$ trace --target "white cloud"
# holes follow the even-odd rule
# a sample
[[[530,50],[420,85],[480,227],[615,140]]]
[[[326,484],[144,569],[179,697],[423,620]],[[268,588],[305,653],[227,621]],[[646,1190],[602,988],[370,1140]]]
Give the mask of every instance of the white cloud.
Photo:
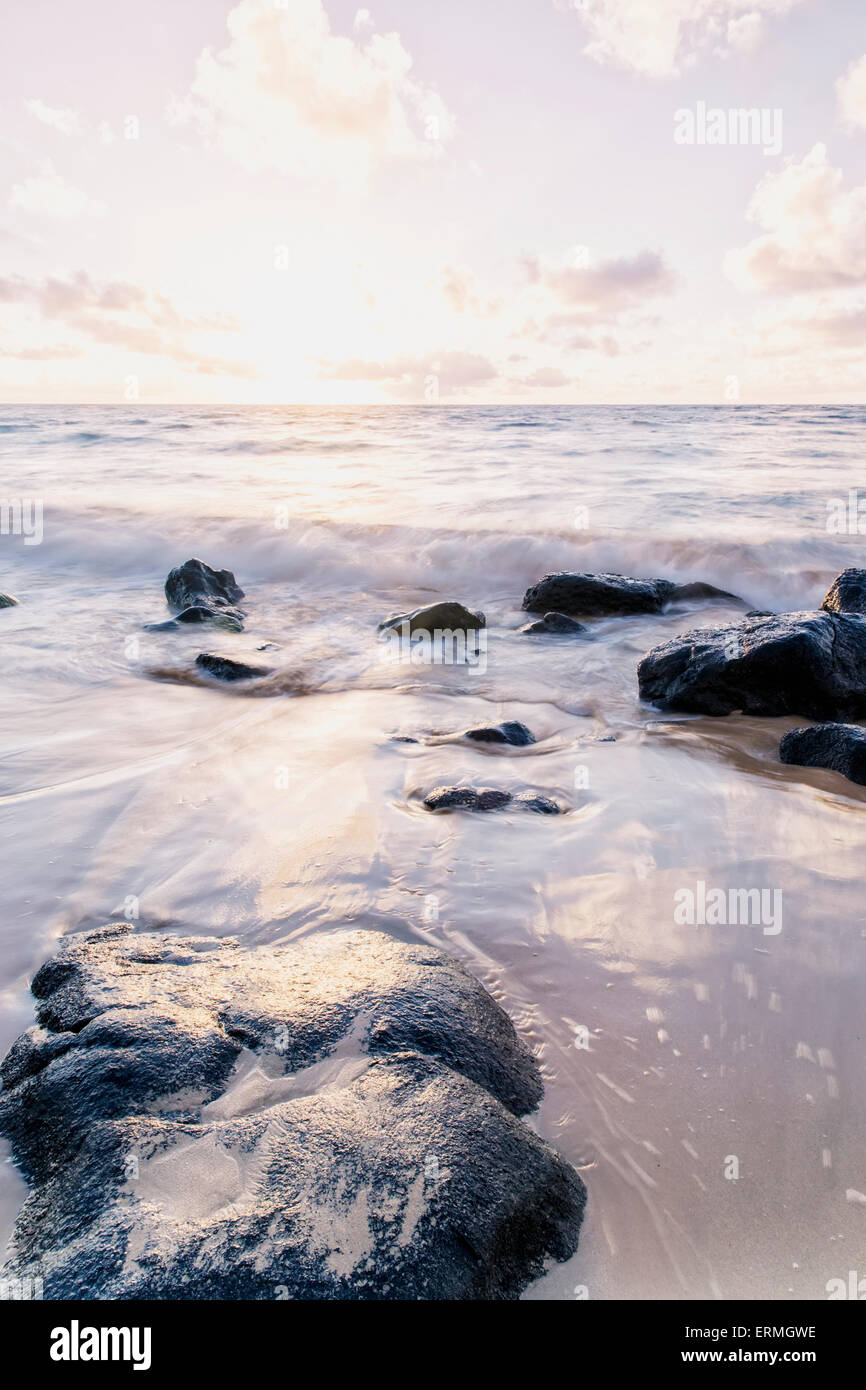
[[[754,10],[730,20],[727,25],[726,34],[727,43],[733,52],[748,52],[757,47],[764,35],[766,27],[764,16]]]
[[[799,164],[789,160],[780,173],[766,176],[757,186],[747,213],[765,231],[743,248],[729,251],[725,259],[725,269],[731,280],[741,288],[774,293],[791,293],[838,288],[866,282],[866,184],[845,191],[842,171],[828,164],[825,145],[818,143]]]
[[[94,199],[62,178],[56,171],[50,161],[45,161],[39,174],[32,176],[13,186],[9,201],[11,206],[33,214],[64,220],[72,220],[82,217],[103,215],[107,210],[105,204]]]
[[[784,14],[805,0],[570,0],[581,16],[592,38],[584,51],[599,63],[611,63],[654,77],[672,76],[693,64],[701,51],[710,48],[724,55],[753,46],[761,37],[765,18]]]
[[[851,64],[843,76],[835,83],[840,112],[845,123],[850,127],[866,129],[866,54],[857,61]]]
[[[443,394],[452,395],[497,379],[497,370],[489,359],[478,353],[458,350],[433,352],[423,357],[405,356],[382,362],[363,359],[355,359],[337,363],[321,361],[319,374],[322,379],[333,380],[379,382],[410,398],[420,396],[426,383],[434,379]]]
[[[513,384],[530,389],[561,388],[569,385],[571,379],[560,369],[548,366],[539,368],[527,376],[519,379]]]
[[[476,279],[472,272],[451,266],[446,266],[443,273],[442,287],[444,296],[455,312],[477,318],[489,318],[498,314],[502,307],[502,299],[487,299],[478,292]]]
[[[229,45],[218,54],[207,48],[199,57],[192,87],[185,101],[174,103],[174,119],[195,120],[213,142],[248,168],[265,168],[357,185],[365,182],[375,167],[399,159],[428,159],[441,152],[441,143],[453,134],[454,121],[434,89],[411,76],[412,59],[396,33],[353,38],[333,34],[321,0],[287,0],[282,8],[263,6],[259,0],[241,0],[228,15]]]
[[[675,284],[675,277],[659,253],[644,249],[630,257],[611,258],[592,263],[588,257],[579,256],[577,264],[545,263],[535,256],[525,256],[524,263],[531,283],[541,286],[548,292],[557,306],[565,306],[585,320],[602,321],[642,304],[646,299],[671,292]]]
[[[38,98],[26,101],[26,107],[30,114],[43,123],[55,129],[62,134],[68,136],[78,133],[80,129],[80,118],[79,113],[72,109],[50,107]]]
[[[84,270],[72,276],[38,278],[16,275],[0,278],[0,304],[37,311],[43,320],[57,322],[96,343],[147,356],[161,356],[199,374],[251,377],[257,374],[249,363],[226,359],[197,346],[197,336],[237,331],[236,321],[222,314],[184,315],[166,294],[123,281],[95,282]],[[42,357],[59,355],[54,347],[37,350]],[[34,351],[12,353],[36,360]],[[62,354],[71,355],[76,349],[70,349]]]

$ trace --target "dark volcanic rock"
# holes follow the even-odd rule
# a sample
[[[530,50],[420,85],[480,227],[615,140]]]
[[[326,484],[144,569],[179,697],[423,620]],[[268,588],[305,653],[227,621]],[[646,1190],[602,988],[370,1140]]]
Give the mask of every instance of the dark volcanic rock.
[[[465,809],[477,811],[485,811],[501,809],[510,803],[512,798],[510,792],[493,788],[479,788],[439,786],[433,789],[424,799],[424,806],[431,811],[454,809]]]
[[[158,632],[178,630],[181,625],[194,625],[206,623],[225,630],[239,632],[243,629],[245,615],[238,609],[227,607],[207,607],[203,605],[195,605],[183,610],[173,618],[157,623],[145,625],[145,630]]]
[[[523,633],[533,634],[576,635],[587,631],[586,626],[560,612],[551,611],[544,613],[542,618],[533,622],[526,624],[519,630]]]
[[[271,674],[271,668],[255,666],[211,653],[200,653],[196,658],[195,665],[221,681],[233,682],[261,677]]]
[[[811,727],[794,729],[785,734],[780,743],[779,754],[782,763],[822,768],[837,772],[855,783],[866,786],[866,730],[856,725],[836,723],[824,723]]]
[[[540,814],[560,814],[563,808],[552,799],[531,791],[524,791],[514,796],[512,804],[526,810]]]
[[[526,591],[522,607],[527,611],[545,613],[552,611],[571,616],[594,617],[658,613],[669,604],[679,600],[702,599],[720,599],[737,601],[734,596],[704,583],[681,585],[662,579],[636,579],[614,574],[586,574],[557,573],[548,575]]]
[[[833,613],[843,613],[866,614],[866,569],[850,568],[842,572],[834,581],[821,604],[823,610]]]
[[[866,715],[866,619],[823,612],[806,612],[746,620],[741,624],[689,632],[651,650],[637,666],[640,696],[666,710],[723,715],[736,711],[767,716],[797,714],[817,720],[858,718]]]
[[[457,962],[429,946],[403,943],[374,931],[339,931],[287,945],[246,950],[230,939],[137,935],[125,923],[69,938],[33,980],[39,1024],[18,1039],[3,1062],[0,1125],[33,1188],[19,1216],[4,1277],[42,1277],[48,1299],[514,1299],[550,1257],[566,1259],[576,1247],[586,1192],[578,1174],[516,1117],[536,1107],[542,1091],[537,1062],[492,997]]]
[[[535,743],[535,739],[529,728],[519,721],[507,721],[497,725],[485,725],[467,729],[461,736],[474,742],[501,744],[506,744],[512,746],[527,746]]]
[[[392,615],[379,624],[379,631],[383,632],[389,629],[400,629],[405,622],[409,634],[419,631],[431,633],[435,631],[475,631],[487,625],[484,613],[471,611],[457,601],[442,601],[401,614]]]
[[[165,597],[170,610],[178,615],[185,609],[202,606],[208,608],[231,607],[244,597],[244,592],[236,582],[233,574],[227,570],[215,570],[199,559],[191,559],[170,572],[165,583]]]
[[[490,811],[502,809],[506,807],[544,814],[561,814],[564,808],[549,798],[529,790],[514,794],[504,790],[492,788],[474,788],[458,786],[440,786],[433,789],[424,799],[424,805],[427,810],[435,812],[443,810],[462,809],[474,811]]]
[[[11,595],[1,592],[0,593],[0,609],[18,605],[19,601]]]

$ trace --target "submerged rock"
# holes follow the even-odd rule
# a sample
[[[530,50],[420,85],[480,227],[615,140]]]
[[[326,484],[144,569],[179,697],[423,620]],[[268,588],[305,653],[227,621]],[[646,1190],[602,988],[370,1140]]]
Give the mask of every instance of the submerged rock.
[[[514,1299],[550,1258],[567,1259],[576,1247],[586,1194],[579,1175],[517,1117],[536,1107],[542,1091],[537,1062],[495,1000],[456,961],[429,946],[403,943],[375,931],[338,931],[286,945],[246,950],[230,939],[137,934],[125,923],[69,938],[33,980],[39,1024],[18,1038],[1,1066],[0,1126],[33,1189],[19,1216],[4,1277],[41,1277],[47,1299]]]
[[[194,558],[170,571],[165,583],[165,597],[170,610],[177,614],[187,609],[202,606],[206,608],[231,607],[244,597],[244,592],[236,582],[234,575],[228,570],[214,570],[204,562]]]
[[[507,721],[497,725],[495,724],[483,725],[465,730],[461,736],[474,742],[500,744],[506,744],[512,746],[528,746],[535,743],[535,738],[527,726],[518,721]]]
[[[201,605],[196,605],[183,610],[173,618],[158,623],[145,625],[145,631],[168,631],[177,630],[180,625],[193,625],[206,623],[225,630],[239,632],[243,629],[244,614],[239,610],[227,607],[211,608]]]
[[[14,606],[18,606],[19,602],[16,598],[6,593],[0,592],[0,609]]]
[[[724,716],[735,711],[768,716],[795,714],[818,720],[858,718],[866,714],[866,619],[821,611],[789,614],[747,620],[740,624],[689,632],[651,650],[637,666],[640,696],[666,710]]]
[[[524,791],[514,796],[512,804],[518,806],[522,809],[540,814],[560,814],[563,808],[550,798],[531,791]]]
[[[714,599],[738,601],[735,596],[704,583],[681,585],[662,579],[637,579],[615,574],[563,573],[548,574],[525,592],[523,610],[546,614],[550,611],[563,615],[597,617],[658,613],[672,602],[693,599]]]
[[[585,625],[559,612],[552,611],[544,613],[541,619],[524,625],[518,630],[522,633],[533,634],[574,635],[588,631]]]
[[[822,602],[822,609],[831,613],[843,613],[866,614],[866,569],[848,568],[837,576]]]
[[[856,725],[829,722],[806,728],[793,729],[782,737],[778,754],[783,763],[827,769],[840,773],[853,782],[866,786],[866,730]]]
[[[476,789],[467,787],[437,786],[424,799],[424,807],[431,811],[454,809],[466,809],[476,811],[487,811],[501,809],[511,802],[511,792],[493,788],[484,788]]]
[[[272,674],[272,668],[254,666],[219,655],[208,653],[201,653],[196,657],[195,664],[212,676],[220,680],[230,682],[252,679]]]
[[[532,791],[525,791],[515,794],[496,788],[474,788],[459,786],[440,786],[433,789],[424,799],[424,805],[427,810],[435,812],[443,810],[460,809],[483,812],[504,809],[507,805],[518,809],[547,814],[561,814],[564,808],[551,799]]]
[[[400,629],[404,623],[408,625],[406,629],[410,635],[417,631],[431,632],[438,631],[475,631],[487,625],[484,613],[471,611],[457,601],[441,601],[401,614],[393,615],[379,624],[379,631],[384,632],[390,629]]]

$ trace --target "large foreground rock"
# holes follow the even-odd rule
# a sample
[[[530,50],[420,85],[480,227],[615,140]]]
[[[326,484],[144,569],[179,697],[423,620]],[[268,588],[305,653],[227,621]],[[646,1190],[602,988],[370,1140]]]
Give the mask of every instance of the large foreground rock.
[[[866,618],[820,612],[795,613],[747,620],[740,624],[689,632],[651,650],[637,666],[640,696],[664,709],[722,716],[736,711],[765,716],[796,714],[818,720],[847,720],[866,716]]]
[[[662,579],[637,579],[615,574],[561,573],[548,574],[525,592],[523,610],[545,614],[552,613],[576,617],[600,617],[659,613],[672,602],[693,599],[713,599],[737,601],[735,597],[708,584],[696,583],[681,585]]]
[[[578,1174],[516,1117],[536,1107],[542,1090],[537,1063],[499,1006],[458,963],[429,946],[404,944],[376,931],[338,931],[289,945],[245,950],[232,940],[141,934],[122,923],[68,939],[32,981],[40,1025],[19,1037],[3,1063],[0,1126],[33,1188],[19,1216],[5,1277],[42,1277],[45,1297],[116,1299],[513,1299],[549,1258],[566,1259],[576,1247],[586,1192]]]
[[[855,783],[866,786],[866,730],[856,725],[829,722],[806,728],[793,729],[783,736],[778,753],[783,763],[822,768],[837,772]]]
[[[17,606],[19,602],[15,597],[4,592],[0,592],[0,609],[15,606]]]

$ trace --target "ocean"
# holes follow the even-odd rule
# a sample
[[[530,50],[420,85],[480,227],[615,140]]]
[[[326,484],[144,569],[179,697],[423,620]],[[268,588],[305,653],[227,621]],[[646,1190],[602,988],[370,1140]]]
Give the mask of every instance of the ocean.
[[[866,407],[178,407],[174,405],[0,407],[1,585],[20,605],[0,611],[2,636],[0,1050],[34,1020],[27,982],[62,933],[125,918],[147,929],[234,934],[249,944],[294,939],[346,922],[441,946],[462,960],[504,1005],[541,1060],[547,1093],[531,1124],[581,1170],[590,1194],[579,1251],[525,1293],[524,1298],[819,1298],[863,1258],[866,1110],[862,1073],[866,948],[862,879],[866,791],[834,774],[780,764],[778,739],[803,720],[666,716],[639,701],[635,668],[648,649],[678,633],[761,610],[815,609],[838,571],[865,562],[859,505]],[[742,601],[678,603],[660,615],[599,620],[584,638],[523,635],[525,588],[558,569],[710,582]],[[487,615],[486,659],[471,666],[389,661],[375,628],[385,616],[442,598],[454,598]],[[245,591],[246,630],[146,630],[168,616],[162,589],[168,570],[194,555],[233,572]],[[562,816],[429,814],[422,799],[434,785],[457,782],[543,792],[568,809]],[[779,929],[676,921],[677,893],[718,889],[779,894]],[[221,687],[194,671],[201,650],[275,668],[262,687]],[[526,722],[537,742],[507,751],[452,738],[470,725],[501,718]],[[0,1241],[7,1236],[26,1189],[9,1161],[0,1165]]]

